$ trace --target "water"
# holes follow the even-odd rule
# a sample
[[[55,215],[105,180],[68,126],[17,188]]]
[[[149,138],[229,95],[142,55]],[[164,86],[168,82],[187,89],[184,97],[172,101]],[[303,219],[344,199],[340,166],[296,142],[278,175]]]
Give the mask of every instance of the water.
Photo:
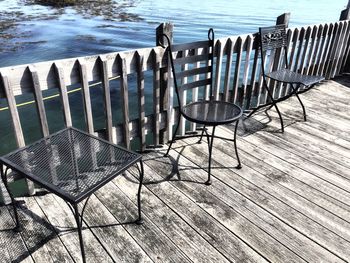
[[[255,0],[218,1],[206,0],[178,1],[159,0],[107,1],[100,7],[92,7],[87,4],[80,7],[54,8],[30,4],[33,0],[0,0],[0,67],[73,57],[83,56],[155,46],[155,29],[160,23],[169,21],[175,24],[174,33],[174,43],[189,42],[206,38],[208,27],[214,27],[217,37],[256,32],[259,26],[273,25],[277,16],[285,12],[291,12],[290,27],[338,21],[341,10],[347,5],[347,0],[335,0],[331,3],[327,0],[310,1],[294,0],[289,1],[271,0],[262,2]],[[10,121],[9,111],[1,109],[7,106],[4,99],[0,99],[0,156],[16,147]],[[23,123],[26,142],[29,143],[40,137],[38,122],[33,105],[19,107],[20,116]],[[63,128],[63,117],[56,112],[61,109],[58,98],[44,103],[48,112],[50,132]],[[95,89],[92,94],[94,99],[94,114],[96,126],[101,124],[102,117],[101,94],[99,90]],[[70,95],[70,100],[75,110],[74,120],[83,119],[81,108],[81,96],[79,92],[75,95]],[[31,95],[17,97],[17,103],[30,100]],[[82,121],[75,121],[75,126],[84,128]],[[45,91],[44,96],[49,95],[51,91]],[[112,101],[116,106],[121,101]],[[151,90],[145,95],[151,97]]]
[[[61,9],[32,5],[24,5],[25,0],[0,0],[0,21],[14,21],[8,30],[2,31],[0,25],[0,32],[14,36],[6,39],[0,37],[0,67],[49,60],[88,55],[154,46],[155,42],[155,29],[161,22],[172,21],[175,25],[174,33],[176,42],[188,42],[205,38],[208,27],[214,27],[217,37],[255,32],[259,26],[273,25],[276,17],[285,12],[291,12],[290,27],[319,23],[332,22],[338,20],[340,12],[347,4],[347,0],[336,0],[331,3],[327,0],[310,1],[296,0],[292,1],[272,0],[262,2],[255,0],[212,1],[208,0],[177,1],[159,0],[155,1],[151,0],[120,1],[118,7],[112,6],[113,1],[108,1],[106,5],[101,8],[107,10],[103,12],[96,11],[98,16],[83,8],[70,8]],[[109,9],[118,8],[116,13]]]

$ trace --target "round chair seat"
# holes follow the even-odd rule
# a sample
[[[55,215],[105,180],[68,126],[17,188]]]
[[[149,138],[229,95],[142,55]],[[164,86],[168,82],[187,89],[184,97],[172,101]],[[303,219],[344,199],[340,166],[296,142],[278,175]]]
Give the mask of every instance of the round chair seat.
[[[230,123],[236,121],[241,117],[242,113],[242,109],[238,106],[232,103],[220,101],[200,101],[192,103],[186,105],[182,107],[182,112],[186,119],[190,120],[190,121],[206,125],[211,126]]]

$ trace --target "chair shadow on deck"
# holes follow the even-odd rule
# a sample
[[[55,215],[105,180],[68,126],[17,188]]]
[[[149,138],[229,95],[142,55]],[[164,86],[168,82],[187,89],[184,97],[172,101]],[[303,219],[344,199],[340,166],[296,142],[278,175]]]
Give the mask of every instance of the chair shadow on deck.
[[[248,118],[241,120],[237,131],[237,135],[242,137],[246,137],[260,131],[264,131],[270,133],[281,133],[281,127],[277,128],[268,124],[273,122],[278,121],[277,113],[272,110],[269,111],[265,111],[255,114],[256,116]],[[303,122],[296,114],[295,112],[290,111],[286,111],[286,116],[284,116],[285,121],[284,122],[284,126],[287,127],[294,124],[299,122]],[[233,132],[234,127],[226,126]],[[238,141],[239,144],[239,138]]]
[[[179,164],[180,158],[186,158],[186,154],[183,154],[183,152],[186,148],[190,148],[194,145],[198,145],[197,141],[183,146],[173,147],[173,149],[177,151],[175,159],[172,155],[164,156],[164,149],[161,151],[153,151],[152,154],[143,159],[145,164],[150,162],[154,163],[149,165],[151,166],[158,165],[162,166],[162,169],[164,172],[157,174],[163,178],[159,179],[153,179],[145,178],[143,185],[151,185],[160,184],[166,182],[185,182],[197,184],[201,185],[205,185],[206,180],[205,175],[207,171],[208,166],[201,167],[195,164],[191,165],[187,165]],[[190,170],[196,170],[203,171],[203,177],[199,177],[198,179],[194,180],[186,177],[186,173],[181,173],[181,171],[188,171]],[[235,166],[226,167],[220,166],[212,166],[212,169],[235,169]],[[136,178],[129,178],[129,180],[133,180]]]

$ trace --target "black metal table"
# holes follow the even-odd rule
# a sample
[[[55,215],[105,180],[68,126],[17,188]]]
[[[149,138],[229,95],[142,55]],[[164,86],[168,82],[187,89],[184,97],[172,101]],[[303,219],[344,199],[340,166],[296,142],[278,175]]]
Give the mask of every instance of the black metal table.
[[[143,167],[141,155],[112,144],[107,141],[70,127],[51,135],[25,147],[16,150],[0,158],[0,165],[1,177],[6,188],[10,196],[14,212],[16,223],[15,231],[21,231],[21,226],[19,220],[14,198],[8,187],[7,176],[7,172],[9,168],[21,174],[26,178],[31,180],[50,192],[59,196],[65,200],[74,215],[78,230],[81,251],[83,262],[86,262],[82,234],[82,224],[84,211],[88,200],[93,193],[134,164],[140,163],[140,167],[137,165],[140,175],[137,200],[138,204],[138,218],[135,223],[142,223],[140,196],[143,178]],[[84,200],[85,202],[80,213],[77,204]]]

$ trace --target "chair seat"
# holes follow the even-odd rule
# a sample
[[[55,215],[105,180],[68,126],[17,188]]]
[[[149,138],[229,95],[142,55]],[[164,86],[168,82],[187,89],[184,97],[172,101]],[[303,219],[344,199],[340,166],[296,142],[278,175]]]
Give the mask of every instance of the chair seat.
[[[305,86],[309,86],[317,83],[325,79],[324,77],[320,76],[312,76],[300,74],[287,69],[281,69],[283,70],[274,71],[266,74],[266,76],[277,81],[288,83],[301,84]]]
[[[242,109],[238,106],[232,103],[225,102],[221,101],[200,101],[192,103],[186,105],[182,108],[182,112],[185,118],[193,122],[211,126],[230,123],[240,118],[242,114]]]

